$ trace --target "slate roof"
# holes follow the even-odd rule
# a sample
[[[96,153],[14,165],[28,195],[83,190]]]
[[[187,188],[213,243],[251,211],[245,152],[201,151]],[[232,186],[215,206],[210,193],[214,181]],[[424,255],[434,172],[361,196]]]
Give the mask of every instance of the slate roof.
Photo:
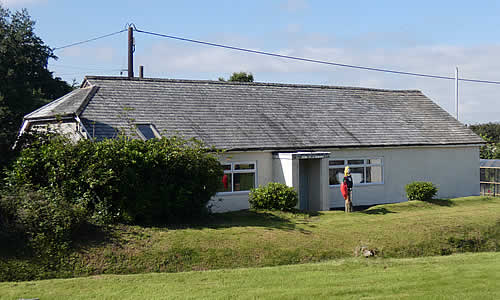
[[[44,106],[25,116],[24,119],[29,120],[42,119],[46,119],[54,117],[61,117],[78,115],[84,107],[96,89],[96,87],[91,87],[76,89],[60,98],[56,100],[51,102]]]
[[[340,147],[405,146],[414,145],[458,145],[484,143],[481,138],[468,129],[418,90],[388,90],[346,87],[280,84],[157,79],[87,76],[81,87],[96,87],[95,93],[89,93],[91,97],[84,106],[79,116],[89,132],[93,132],[98,139],[115,137],[117,129],[129,127],[131,122],[137,124],[153,124],[161,134],[168,135],[174,134],[198,138],[218,148],[232,150],[292,150]],[[79,92],[69,98],[83,97]]]

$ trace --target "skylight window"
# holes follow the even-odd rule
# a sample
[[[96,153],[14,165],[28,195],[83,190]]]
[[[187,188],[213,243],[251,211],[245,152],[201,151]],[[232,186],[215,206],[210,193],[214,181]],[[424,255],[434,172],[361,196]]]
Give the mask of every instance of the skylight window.
[[[137,132],[140,137],[144,140],[148,140],[154,138],[158,138],[162,137],[160,135],[153,124],[137,124],[136,127]]]

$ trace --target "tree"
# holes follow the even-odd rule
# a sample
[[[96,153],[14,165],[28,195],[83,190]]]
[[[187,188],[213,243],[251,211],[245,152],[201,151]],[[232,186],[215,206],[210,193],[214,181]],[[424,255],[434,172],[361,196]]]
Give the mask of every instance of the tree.
[[[477,134],[482,136],[486,136],[492,140],[491,142],[496,143],[500,143],[500,123],[495,123],[491,122],[489,123],[473,125],[470,125],[469,128]]]
[[[486,135],[481,134],[481,137],[488,143],[485,145],[481,146],[480,151],[480,158],[483,159],[500,159],[500,143],[494,143],[492,138]]]
[[[487,123],[485,124],[470,125],[469,128],[477,134],[481,136],[487,143],[487,144],[481,147],[480,152],[480,158],[485,159],[500,159],[500,123]]]
[[[239,82],[254,82],[254,78],[252,74],[253,73],[239,72],[234,72],[228,80],[228,81]],[[225,81],[225,79],[221,77],[219,77],[219,81]]]
[[[47,69],[48,59],[57,59],[53,52],[34,32],[35,21],[32,20],[25,9],[13,13],[0,5],[0,137],[0,170],[14,154],[10,149],[15,140],[24,115],[45,104],[71,91],[71,87],[64,81],[59,78],[53,78],[52,72]]]

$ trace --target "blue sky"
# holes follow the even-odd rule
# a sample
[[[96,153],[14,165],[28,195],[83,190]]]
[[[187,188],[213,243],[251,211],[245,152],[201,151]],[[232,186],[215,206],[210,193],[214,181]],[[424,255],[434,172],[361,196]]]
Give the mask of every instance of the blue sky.
[[[51,47],[58,47],[124,29],[127,23],[133,23],[142,30],[283,54],[342,63],[454,77],[455,66],[459,67],[461,77],[500,81],[500,1],[320,1],[308,0],[228,1],[117,1],[1,0],[3,6],[13,10],[27,8],[32,18],[36,20],[36,33]],[[242,53],[145,35],[136,32],[135,66],[145,65],[145,77],[204,79],[227,78],[234,71],[253,72],[256,81],[357,86],[390,89],[419,89],[451,114],[455,116],[454,81],[419,78],[306,63]],[[125,33],[97,41],[56,51],[59,60],[50,62],[49,69],[70,83],[74,78],[80,83],[84,75],[107,75],[118,76],[127,63],[127,37]],[[465,123],[500,121],[500,85],[491,85],[460,82],[460,120]]]

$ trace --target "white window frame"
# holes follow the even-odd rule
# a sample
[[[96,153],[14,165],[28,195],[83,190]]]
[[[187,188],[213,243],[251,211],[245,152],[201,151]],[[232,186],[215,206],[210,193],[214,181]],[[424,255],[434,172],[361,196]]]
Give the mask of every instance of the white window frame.
[[[224,174],[231,174],[231,191],[225,192],[217,192],[216,195],[226,195],[243,194],[247,194],[251,191],[250,190],[238,191],[234,191],[234,174],[241,173],[253,173],[254,175],[254,188],[257,187],[257,162],[255,161],[241,161],[236,162],[221,162],[221,165],[231,165],[231,169],[229,170],[224,170]],[[235,165],[239,165],[242,164],[252,164],[254,165],[254,169],[235,170]]]
[[[143,141],[146,141],[147,139],[139,129],[139,126],[149,126],[155,136],[155,138],[161,138],[161,136],[156,128],[154,124],[148,123],[137,123],[136,125],[135,123],[136,131],[136,132]]]
[[[383,157],[357,157],[355,158],[330,158],[328,162],[333,161],[343,160],[345,164],[341,165],[329,165],[329,169],[336,169],[345,168],[347,165],[351,168],[358,168],[363,167],[364,173],[364,178],[366,178],[366,167],[376,166],[380,166],[382,174],[381,173],[382,178],[382,182],[360,183],[355,183],[354,186],[362,186],[379,185],[383,185],[385,176],[384,175],[384,161]],[[363,164],[350,164],[346,163],[350,160],[363,160]],[[377,159],[382,162],[379,164],[368,164],[366,160],[374,160]],[[340,185],[339,183],[334,185],[329,185],[329,187],[339,187]]]

